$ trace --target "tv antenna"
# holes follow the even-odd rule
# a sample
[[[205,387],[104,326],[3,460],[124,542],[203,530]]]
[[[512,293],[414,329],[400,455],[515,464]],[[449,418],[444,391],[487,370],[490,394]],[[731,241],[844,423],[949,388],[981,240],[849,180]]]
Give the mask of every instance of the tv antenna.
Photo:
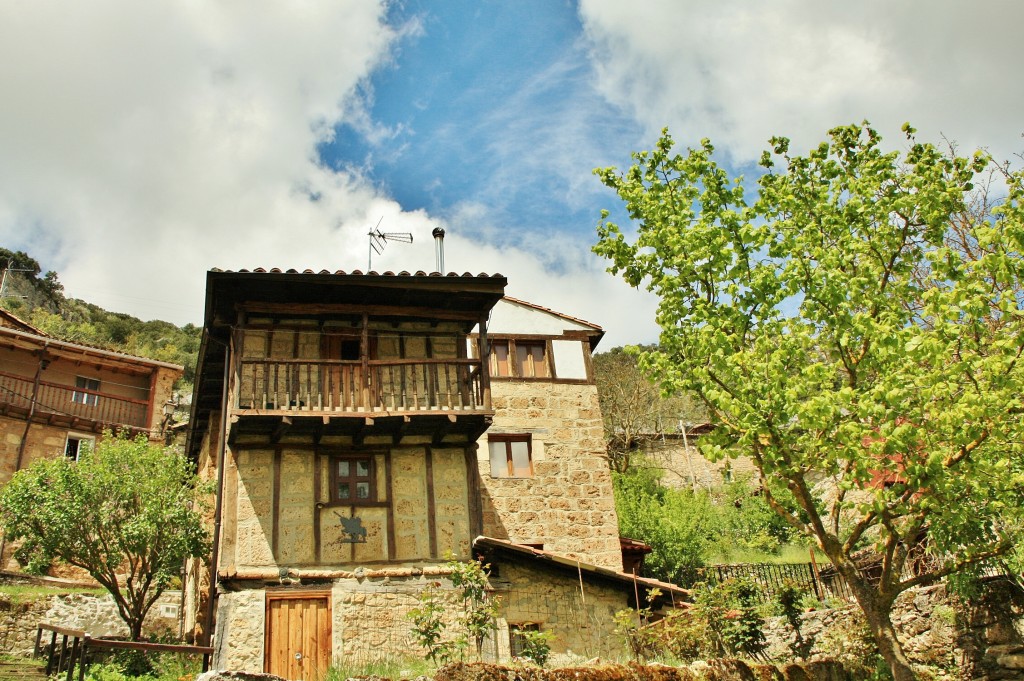
[[[376,253],[380,255],[389,241],[412,244],[413,242],[413,234],[406,232],[401,233],[387,232],[380,232],[379,227],[383,219],[383,215],[375,226],[368,234],[369,243],[368,260],[368,267],[367,272],[372,271],[372,255]]]
[[[8,276],[9,272],[27,272],[32,273],[36,271],[32,269],[15,268],[13,259],[9,259],[6,267],[3,271],[2,280],[0,280],[0,298],[8,297],[6,293]],[[9,296],[12,297],[27,298],[27,296]]]

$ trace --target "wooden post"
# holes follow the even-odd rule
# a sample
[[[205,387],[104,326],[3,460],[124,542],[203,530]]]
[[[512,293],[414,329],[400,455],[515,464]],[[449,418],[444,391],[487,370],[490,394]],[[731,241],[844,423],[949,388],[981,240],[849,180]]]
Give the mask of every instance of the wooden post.
[[[361,356],[363,377],[361,389],[362,401],[362,408],[367,411],[372,411],[370,399],[370,386],[371,378],[369,368],[369,339],[368,314],[364,313],[362,316],[362,326],[360,354]]]
[[[489,411],[491,408],[491,389],[489,377],[489,361],[490,353],[489,342],[487,336],[487,318],[485,316],[480,319],[479,325],[480,329],[479,341],[480,365],[480,377],[483,401],[482,408]]]
[[[823,589],[820,583],[820,574],[817,567],[813,545],[809,549],[811,562],[812,574],[812,583],[814,587],[815,593],[818,599],[824,601],[824,596]]]
[[[90,640],[90,636],[87,632],[83,637],[79,666],[79,681],[84,681],[86,666],[87,652]]]

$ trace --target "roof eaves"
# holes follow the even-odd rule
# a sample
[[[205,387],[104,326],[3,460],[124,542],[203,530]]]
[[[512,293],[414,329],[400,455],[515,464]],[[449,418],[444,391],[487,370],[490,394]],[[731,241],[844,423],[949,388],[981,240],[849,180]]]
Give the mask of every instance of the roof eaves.
[[[514,543],[509,541],[479,535],[473,542],[474,548],[478,545],[488,546],[504,550],[527,557],[537,558],[585,573],[602,577],[626,584],[642,586],[646,588],[657,588],[666,593],[670,592],[687,598],[691,595],[689,590],[674,584],[589,564],[544,550]]]
[[[98,356],[131,364],[172,369],[180,372],[184,372],[184,367],[176,364],[136,356],[86,344],[63,341],[44,334],[35,334],[7,327],[0,327],[0,334],[22,339],[36,344],[79,354]]]

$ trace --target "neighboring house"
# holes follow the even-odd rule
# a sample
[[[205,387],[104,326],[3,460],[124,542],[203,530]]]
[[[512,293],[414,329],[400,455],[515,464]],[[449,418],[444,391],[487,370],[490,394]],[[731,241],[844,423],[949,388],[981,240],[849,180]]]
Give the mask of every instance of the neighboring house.
[[[624,574],[610,477],[603,456],[601,421],[589,352],[602,334],[600,327],[504,296],[505,277],[495,276],[213,270],[208,273],[205,318],[187,448],[204,475],[219,479],[215,521],[213,635],[215,666],[312,680],[334,661],[357,661],[422,652],[413,642],[408,612],[428,585],[450,590],[445,561],[483,556],[492,564],[491,587],[502,597],[497,630],[488,642],[490,655],[508,658],[526,630],[542,628],[555,634],[554,650],[606,656],[618,648],[611,616],[654,583]],[[682,590],[661,584],[668,598],[683,598]]]
[[[9,313],[0,311],[0,485],[5,484],[15,473],[37,459],[62,456],[76,459],[83,448],[92,446],[106,429],[145,433],[156,442],[162,440],[163,406],[171,399],[173,385],[183,372],[183,367],[89,346],[61,341],[48,336]],[[0,565],[7,567],[11,547],[5,547]]]
[[[662,469],[662,483],[669,487],[699,489],[716,489],[727,483],[742,480],[746,480],[755,487],[759,486],[760,474],[753,461],[747,456],[727,457],[713,462],[705,458],[698,449],[700,438],[714,428],[709,424],[702,424],[687,428],[685,432],[666,433],[649,438],[644,452],[649,464]]]

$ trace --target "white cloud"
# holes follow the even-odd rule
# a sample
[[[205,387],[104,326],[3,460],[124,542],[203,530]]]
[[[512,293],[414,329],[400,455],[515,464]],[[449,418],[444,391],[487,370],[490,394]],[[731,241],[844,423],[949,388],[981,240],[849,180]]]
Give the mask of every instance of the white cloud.
[[[387,57],[396,33],[384,23],[382,3],[364,1],[290,4],[135,2],[110,1],[98,3],[33,2],[0,8],[0,87],[6,103],[0,109],[0,238],[5,245],[27,250],[60,273],[68,293],[112,309],[178,321],[199,321],[205,269],[267,266],[353,269],[364,266],[365,231],[383,214],[416,222],[357,176],[329,171],[318,164],[315,144],[329,137],[355,87]]]
[[[446,229],[445,246],[445,269],[461,273],[499,273],[508,277],[507,294],[602,326],[606,333],[598,350],[605,351],[617,346],[655,341],[659,332],[655,322],[656,298],[648,293],[632,289],[620,279],[605,272],[607,263],[590,253],[590,243],[578,240],[545,241],[541,235],[525,233],[517,246],[498,246],[464,238],[466,232],[491,234],[502,227],[488,223],[488,208],[475,204],[460,204]],[[491,243],[507,243],[507,239],[490,238]],[[557,267],[551,267],[551,260],[557,260]]]
[[[480,242],[508,226],[495,223],[495,206],[457,206],[452,220],[444,224],[421,211],[408,212],[353,170],[334,171],[319,164],[316,149],[342,121],[381,143],[396,135],[368,116],[369,75],[389,62],[400,38],[422,30],[417,22],[395,27],[385,25],[383,3],[362,1],[276,4],[109,0],[85,5],[44,0],[0,7],[0,174],[0,245],[30,251],[46,268],[58,270],[69,294],[112,310],[182,323],[200,323],[206,270],[264,267],[365,270],[368,264],[367,231],[380,220],[383,232],[412,232],[414,244],[392,243],[372,259],[374,271],[434,270],[433,226],[448,228],[446,269],[508,275],[509,293],[607,326],[606,346],[635,341],[639,328],[653,335],[653,306],[634,303],[638,295],[607,273],[583,244],[559,250],[560,274],[551,275],[533,245],[501,249]],[[608,310],[630,310],[610,320]]]
[[[741,163],[756,159],[771,135],[786,135],[803,148],[822,139],[832,126],[869,119],[893,144],[899,144],[899,126],[908,120],[919,129],[921,139],[939,141],[942,134],[969,150],[984,145],[1002,159],[1022,150],[1024,88],[1020,88],[1013,70],[1024,61],[1024,43],[1019,38],[1019,28],[1024,22],[1024,4],[1003,0],[964,3],[956,0],[892,2],[885,0],[827,4],[816,0],[745,1],[718,3],[695,0],[666,0],[625,4],[614,0],[581,0],[580,15],[591,44],[600,89],[610,101],[627,107],[647,126],[651,141],[666,124],[678,140],[690,143],[707,136]]]

